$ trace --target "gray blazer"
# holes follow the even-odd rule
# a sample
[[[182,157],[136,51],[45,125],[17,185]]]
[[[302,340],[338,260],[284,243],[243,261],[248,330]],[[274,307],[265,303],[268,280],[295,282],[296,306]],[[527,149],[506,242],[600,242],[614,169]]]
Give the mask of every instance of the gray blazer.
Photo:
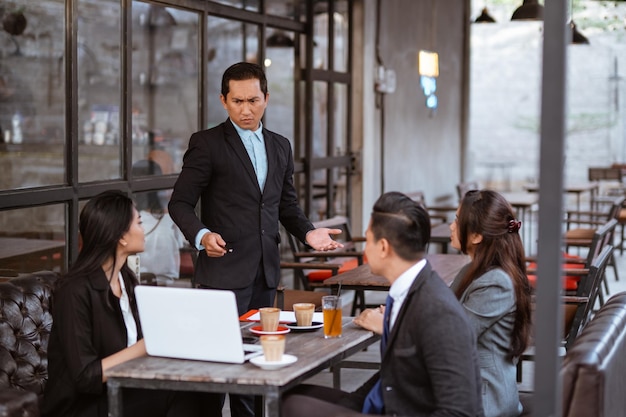
[[[516,380],[516,360],[509,358],[509,353],[514,325],[516,306],[515,294],[512,279],[501,269],[494,269],[484,274],[471,283],[461,296],[460,300],[478,337],[477,342],[481,377],[483,386],[482,393],[482,400],[485,417],[501,417],[518,416],[522,411]]]

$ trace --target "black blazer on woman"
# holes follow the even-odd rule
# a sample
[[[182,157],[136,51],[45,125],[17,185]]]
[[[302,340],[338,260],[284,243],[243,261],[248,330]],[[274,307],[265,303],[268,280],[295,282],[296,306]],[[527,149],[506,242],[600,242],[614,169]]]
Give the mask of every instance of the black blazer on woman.
[[[204,227],[221,235],[232,251],[219,258],[209,258],[204,251],[200,251],[195,270],[195,279],[198,284],[225,289],[237,289],[247,287],[253,283],[259,266],[262,261],[268,287],[274,288],[278,285],[280,277],[280,259],[278,245],[280,241],[279,222],[291,233],[303,242],[307,232],[315,228],[299,207],[293,181],[293,157],[289,140],[264,128],[263,132],[268,162],[268,171],[264,190],[260,189],[252,163],[242,142],[230,119],[212,129],[196,132],[191,136],[188,149],[185,154],[183,167],[174,188],[169,207],[169,213],[193,247],[197,233]],[[199,199],[201,203],[200,219],[193,210]]]
[[[43,415],[47,417],[57,416],[62,417],[76,416],[105,417],[108,411],[106,385],[102,383],[102,359],[127,347],[127,334],[118,298],[112,294],[107,276],[101,268],[96,273],[83,277],[76,277],[54,291],[52,308],[53,322],[48,349],[48,380],[45,388],[43,410]],[[123,273],[132,311],[138,328],[138,339],[143,338],[134,295],[134,277]]]

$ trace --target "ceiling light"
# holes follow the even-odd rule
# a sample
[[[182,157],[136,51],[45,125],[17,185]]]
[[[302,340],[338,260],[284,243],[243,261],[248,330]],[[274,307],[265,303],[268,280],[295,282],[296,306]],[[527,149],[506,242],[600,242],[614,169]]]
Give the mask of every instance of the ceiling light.
[[[543,13],[544,9],[543,5],[539,4],[537,0],[524,0],[522,5],[515,10],[510,20],[543,20]]]
[[[570,25],[572,32],[571,44],[589,44],[589,40],[581,33],[578,31],[576,26],[574,22],[570,20]]]
[[[294,47],[294,40],[281,31],[277,31],[267,38],[266,43],[267,47]]]
[[[487,7],[483,7],[481,14],[476,18],[474,22],[477,23],[494,23],[496,22],[494,18],[488,13],[488,11]]]

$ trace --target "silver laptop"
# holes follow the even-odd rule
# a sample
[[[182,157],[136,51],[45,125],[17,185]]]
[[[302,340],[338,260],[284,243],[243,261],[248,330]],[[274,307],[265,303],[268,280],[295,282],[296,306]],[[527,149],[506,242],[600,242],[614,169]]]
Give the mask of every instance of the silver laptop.
[[[140,285],[135,290],[140,320],[148,355],[208,361],[232,363],[242,363],[252,357],[262,354],[261,344],[243,344],[235,296],[233,292],[225,290],[213,290],[167,287],[146,286]]]

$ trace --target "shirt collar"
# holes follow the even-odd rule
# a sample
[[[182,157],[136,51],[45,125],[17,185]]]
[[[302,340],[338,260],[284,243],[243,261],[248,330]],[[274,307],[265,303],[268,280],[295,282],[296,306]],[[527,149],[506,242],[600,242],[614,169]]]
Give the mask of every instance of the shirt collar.
[[[426,263],[426,259],[422,259],[408,269],[398,277],[391,286],[389,291],[389,295],[394,299],[394,303],[397,301],[402,301],[408,292],[413,282],[417,276],[422,270]]]
[[[243,129],[240,127],[235,123],[234,123],[231,118],[231,122],[239,135],[242,139],[248,137],[249,133],[250,133],[254,134],[257,138],[262,139],[263,137],[262,133],[263,125],[261,121],[259,123],[259,127],[258,129],[254,131],[247,129]]]

